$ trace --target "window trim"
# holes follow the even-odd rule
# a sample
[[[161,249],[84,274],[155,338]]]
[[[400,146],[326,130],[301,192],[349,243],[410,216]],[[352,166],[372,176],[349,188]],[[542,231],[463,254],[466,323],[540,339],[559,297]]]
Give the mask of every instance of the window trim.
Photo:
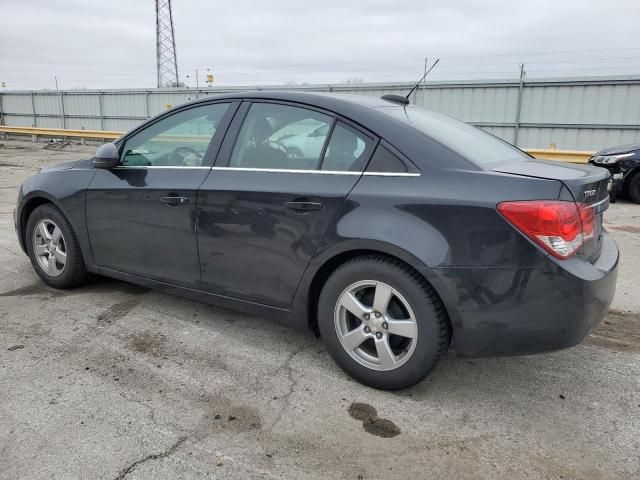
[[[304,170],[286,169],[264,168],[236,167],[217,167],[215,166],[210,168],[214,171],[226,171],[249,172],[274,173],[301,174],[341,175],[354,176],[366,176],[389,177],[417,177],[421,176],[421,172],[381,172],[359,171],[341,171],[319,170]],[[149,167],[141,167],[145,169]]]
[[[209,170],[213,167],[209,166],[180,166],[176,165],[174,166],[146,165],[148,166],[142,165],[118,165],[112,169],[172,169],[195,170]]]
[[[318,164],[315,170],[322,170],[322,165],[324,164],[326,152],[332,136],[336,126],[339,120],[334,116],[331,123],[323,144],[318,161]]]
[[[174,115],[184,111],[211,105],[222,104],[228,104],[228,108],[223,115],[219,126],[209,142],[200,166],[148,166],[120,165],[115,168],[123,168],[121,169],[133,168],[138,169],[143,168],[210,169],[213,165],[216,157],[219,153],[224,137],[242,102],[237,99],[219,99],[210,101],[196,102],[191,102],[159,114],[138,126],[118,139],[116,143],[121,161],[126,143],[133,137],[144,130],[161,121]]]

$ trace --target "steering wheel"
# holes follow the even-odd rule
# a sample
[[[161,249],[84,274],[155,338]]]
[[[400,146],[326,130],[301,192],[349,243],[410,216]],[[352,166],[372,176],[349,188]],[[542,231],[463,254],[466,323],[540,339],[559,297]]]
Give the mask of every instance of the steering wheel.
[[[203,154],[191,147],[179,146],[172,151],[169,155],[168,159],[171,165],[194,166],[200,166],[202,162]]]

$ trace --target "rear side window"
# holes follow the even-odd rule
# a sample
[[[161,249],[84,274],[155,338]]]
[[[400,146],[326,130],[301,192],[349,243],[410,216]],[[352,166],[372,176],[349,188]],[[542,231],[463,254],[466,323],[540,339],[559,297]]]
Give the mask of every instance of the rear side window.
[[[244,121],[235,145],[229,166],[239,168],[283,169],[295,170],[315,170],[319,168],[326,139],[333,121],[333,117],[309,109],[277,104],[257,103],[252,105]]]
[[[377,172],[400,173],[408,173],[407,165],[388,149],[382,145],[379,145],[372,157],[367,168],[367,172]]]
[[[327,147],[321,169],[328,171],[361,171],[367,158],[373,143],[371,139],[354,129],[338,121],[335,127],[332,134]]]
[[[509,161],[525,161],[531,159],[527,155],[509,144],[480,129],[450,117],[417,106],[397,107],[380,107],[380,111],[390,115],[408,124],[468,159],[477,165],[484,168],[491,164]]]

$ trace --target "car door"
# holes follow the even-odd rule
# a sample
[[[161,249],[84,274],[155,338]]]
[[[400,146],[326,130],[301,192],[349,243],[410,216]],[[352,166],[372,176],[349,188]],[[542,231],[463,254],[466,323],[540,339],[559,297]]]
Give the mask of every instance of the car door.
[[[327,113],[296,105],[273,102],[243,103],[234,119],[211,174],[207,178],[198,193],[198,244],[203,288],[214,293],[264,304],[283,307],[289,305],[302,275],[323,236],[348,193],[361,177],[363,168],[374,147],[375,139]],[[318,132],[324,136],[321,149],[316,146]]]
[[[86,203],[88,232],[95,263],[100,267],[173,284],[195,288],[201,284],[195,230],[196,192],[211,170],[212,161],[237,104],[221,102],[189,106],[164,116],[129,135],[120,144],[121,165],[109,170],[98,169],[88,188]]]

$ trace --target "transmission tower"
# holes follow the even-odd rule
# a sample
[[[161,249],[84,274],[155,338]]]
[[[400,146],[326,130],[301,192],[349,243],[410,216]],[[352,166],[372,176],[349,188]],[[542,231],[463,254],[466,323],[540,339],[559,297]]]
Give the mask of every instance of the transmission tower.
[[[156,44],[157,66],[157,87],[175,87],[179,86],[179,82],[173,20],[172,15],[171,0],[156,0]]]

